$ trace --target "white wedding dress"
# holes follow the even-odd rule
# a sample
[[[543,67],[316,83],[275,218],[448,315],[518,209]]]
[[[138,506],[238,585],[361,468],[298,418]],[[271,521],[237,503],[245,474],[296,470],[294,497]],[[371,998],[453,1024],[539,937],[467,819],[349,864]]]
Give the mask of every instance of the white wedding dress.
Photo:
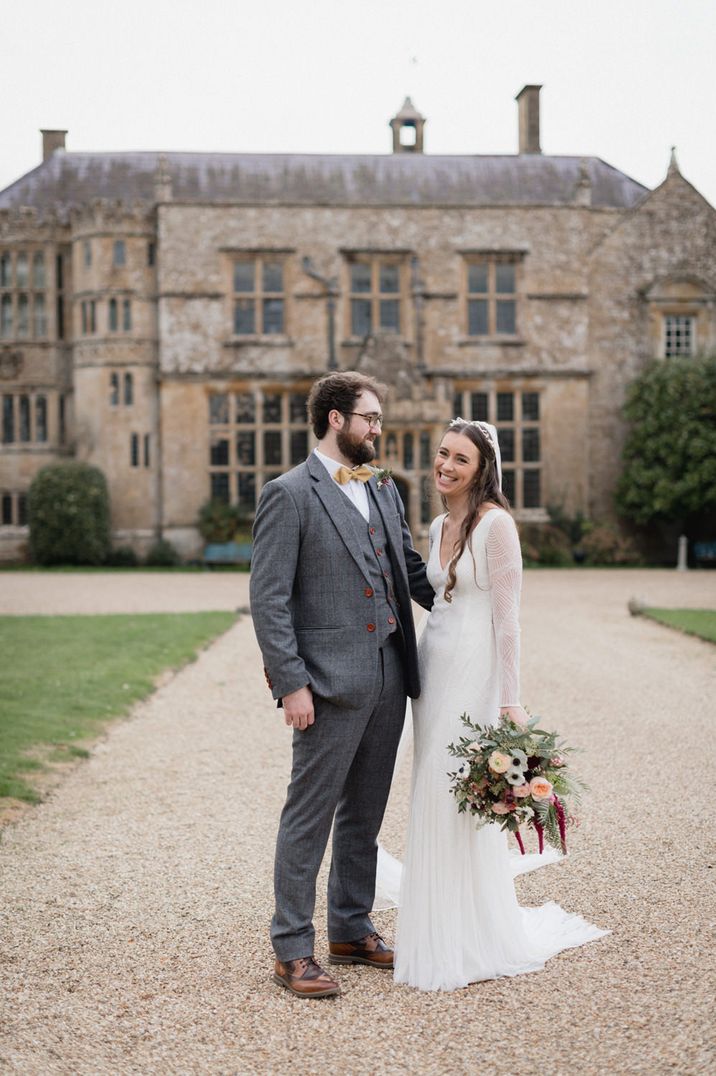
[[[507,837],[495,823],[478,828],[469,814],[459,814],[447,774],[457,766],[446,747],[465,732],[459,716],[464,712],[481,725],[497,721],[500,705],[519,704],[519,602],[521,582],[521,555],[516,529],[510,514],[498,508],[487,511],[472,533],[470,545],[457,563],[457,581],[450,604],[443,598],[448,572],[440,566],[440,550],[443,515],[431,524],[428,575],[437,595],[419,644],[422,694],[413,704],[414,756],[410,819],[400,890],[396,939],[395,980],[425,990],[453,990],[481,980],[540,970],[549,956],[608,934],[550,902],[538,908],[520,908],[513,883],[515,856],[508,851]],[[387,871],[400,865],[381,852],[379,880],[385,883]],[[526,857],[525,870],[560,857],[552,855]]]

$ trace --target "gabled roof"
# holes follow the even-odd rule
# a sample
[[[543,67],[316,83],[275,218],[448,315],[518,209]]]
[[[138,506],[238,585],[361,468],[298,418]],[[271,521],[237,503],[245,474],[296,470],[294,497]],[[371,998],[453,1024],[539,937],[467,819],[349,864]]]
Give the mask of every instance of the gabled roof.
[[[239,154],[134,152],[102,153],[57,153],[0,193],[0,209],[24,206],[63,212],[96,199],[154,202],[154,178],[161,163],[171,176],[174,201],[196,203],[233,202],[240,204],[412,205],[483,206],[518,205],[563,205],[573,203],[583,161],[591,183],[591,204],[596,207],[632,208],[648,189],[600,159],[536,154],[491,156],[401,154],[381,155]]]

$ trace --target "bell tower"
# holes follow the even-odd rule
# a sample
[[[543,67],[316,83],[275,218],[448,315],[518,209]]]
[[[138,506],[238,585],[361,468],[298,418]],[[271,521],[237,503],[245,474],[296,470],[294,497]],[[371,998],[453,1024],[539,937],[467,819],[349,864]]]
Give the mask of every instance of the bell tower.
[[[392,130],[393,142],[393,153],[423,153],[424,136],[423,131],[426,120],[417,110],[413,104],[411,98],[407,96],[400,111],[389,121]]]

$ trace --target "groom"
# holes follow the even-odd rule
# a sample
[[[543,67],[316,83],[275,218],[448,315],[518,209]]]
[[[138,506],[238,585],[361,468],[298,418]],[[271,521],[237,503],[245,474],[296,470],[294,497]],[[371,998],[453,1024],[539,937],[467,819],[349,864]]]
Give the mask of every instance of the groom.
[[[374,898],[378,832],[384,815],[408,694],[416,698],[420,690],[410,596],[429,609],[434,599],[421,557],[413,548],[399,496],[389,478],[378,482],[368,463],[375,457],[374,441],[380,435],[385,386],[357,372],[330,373],[315,383],[308,399],[309,417],[319,444],[306,462],[263,487],[255,519],[251,580],[251,611],[270,689],[283,708],[286,725],[293,727],[293,767],[277,839],[274,877],[276,908],[270,933],[276,956],[274,980],[300,997],[326,997],[340,993],[339,985],[314,959],[313,916],[317,875],[333,823],[332,860],[328,884],[329,963],[362,964],[384,969],[393,968],[393,954],[374,929],[369,915]]]

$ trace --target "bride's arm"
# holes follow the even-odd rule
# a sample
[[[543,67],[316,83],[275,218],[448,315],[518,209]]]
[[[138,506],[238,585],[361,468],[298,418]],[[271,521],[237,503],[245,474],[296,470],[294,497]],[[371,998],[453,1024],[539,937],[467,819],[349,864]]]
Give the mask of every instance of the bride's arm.
[[[526,720],[527,716],[520,703],[520,632],[519,615],[522,574],[522,560],[519,539],[513,519],[508,513],[501,512],[496,514],[490,526],[486,544],[487,560],[498,663],[500,671],[500,710],[519,722]]]

